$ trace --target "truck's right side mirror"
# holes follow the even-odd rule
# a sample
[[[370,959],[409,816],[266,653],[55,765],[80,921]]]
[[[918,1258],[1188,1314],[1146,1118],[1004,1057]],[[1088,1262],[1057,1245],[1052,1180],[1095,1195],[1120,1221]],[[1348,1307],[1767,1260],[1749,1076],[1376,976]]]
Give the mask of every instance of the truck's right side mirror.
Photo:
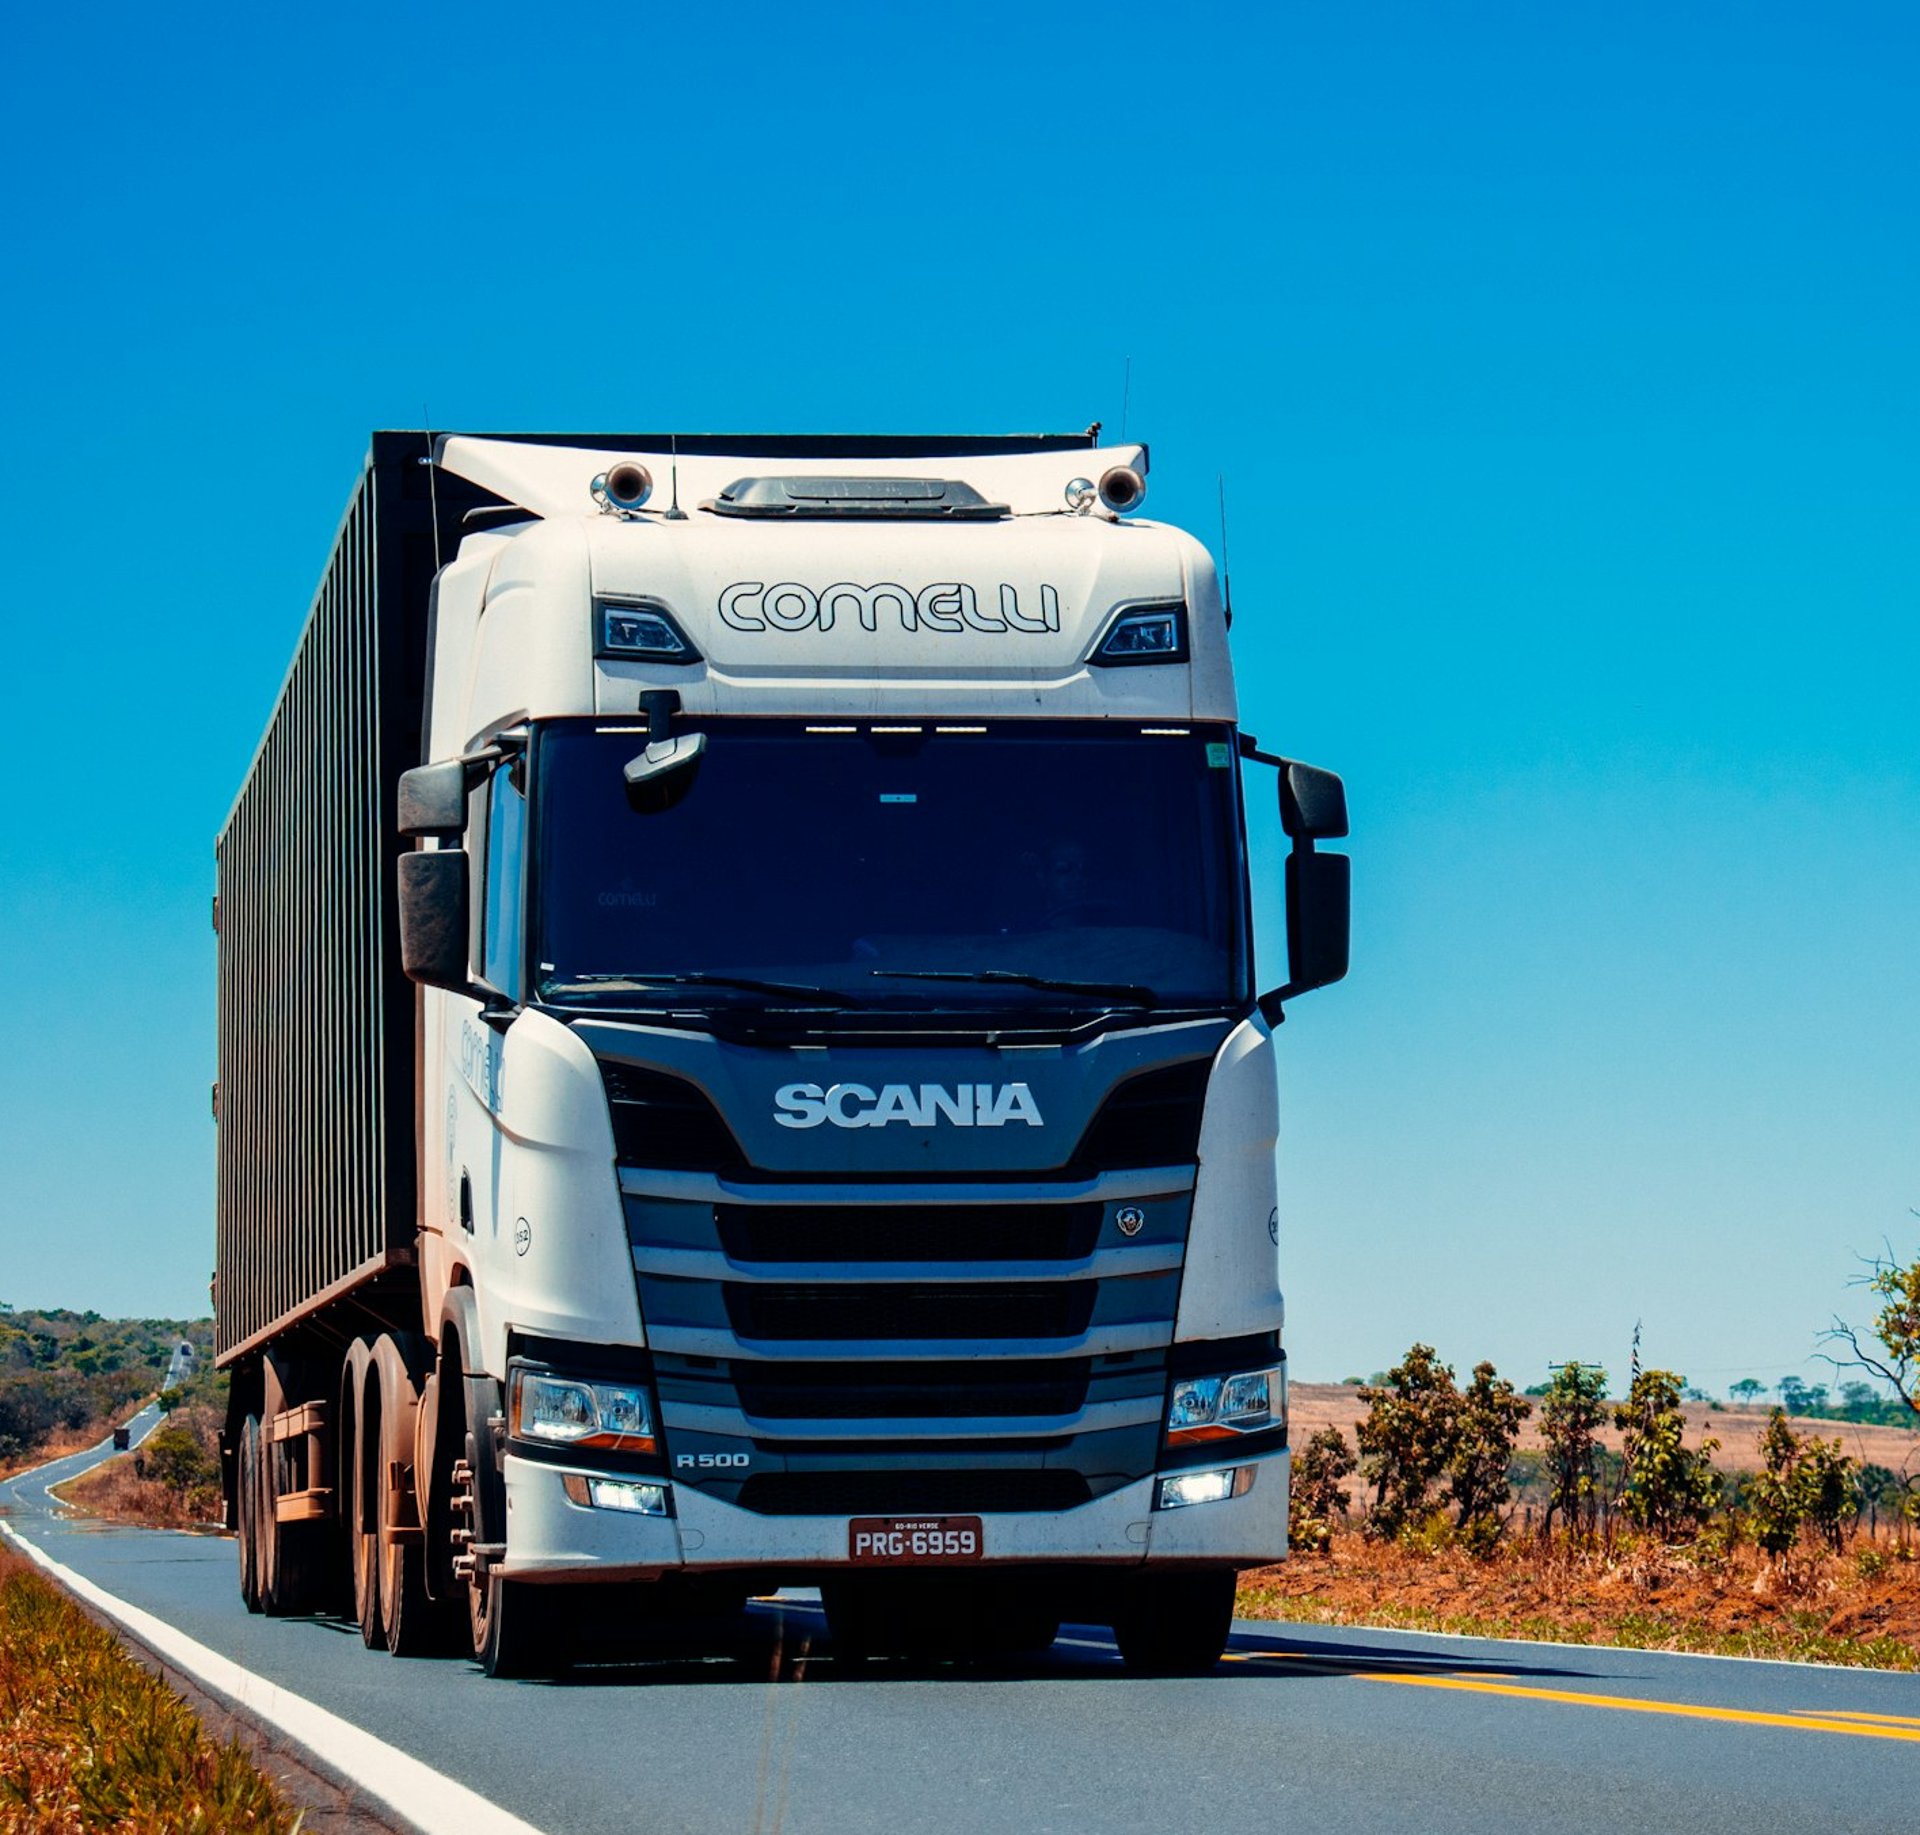
[[[469,990],[469,908],[468,857],[464,850],[443,848],[433,851],[416,851],[401,855],[398,862],[398,894],[401,953],[404,971],[414,982],[464,993]]]
[[[470,768],[464,758],[413,767],[401,774],[398,785],[396,824],[401,834],[413,837],[457,838],[463,833],[467,817]]]

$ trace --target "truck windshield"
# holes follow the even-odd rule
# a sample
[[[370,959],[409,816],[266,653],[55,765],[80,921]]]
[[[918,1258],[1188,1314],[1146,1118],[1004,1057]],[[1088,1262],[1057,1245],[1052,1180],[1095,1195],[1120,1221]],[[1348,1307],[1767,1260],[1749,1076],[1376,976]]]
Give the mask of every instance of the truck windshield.
[[[646,744],[640,726],[567,721],[542,728],[536,753],[534,986],[541,1001],[571,1007],[804,1007],[897,1010],[1226,1007],[1247,997],[1244,897],[1233,737],[1227,728],[1040,722],[982,725],[714,720],[694,781],[673,807],[641,814],[629,806],[622,769]]]

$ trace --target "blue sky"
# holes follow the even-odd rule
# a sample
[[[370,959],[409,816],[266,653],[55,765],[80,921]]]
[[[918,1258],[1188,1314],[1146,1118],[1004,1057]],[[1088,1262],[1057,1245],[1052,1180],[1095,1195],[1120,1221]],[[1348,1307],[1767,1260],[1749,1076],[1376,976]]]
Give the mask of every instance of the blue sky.
[[[1244,717],[1264,741],[1343,771],[1355,814],[1356,966],[1348,983],[1299,1003],[1285,1029],[1283,1207],[1295,1373],[1325,1379],[1384,1366],[1416,1335],[1529,1380],[1568,1355],[1622,1365],[1636,1318],[1649,1356],[1710,1384],[1801,1370],[1862,1249],[1920,1245],[1916,655],[1920,17],[1909,6],[1429,6],[576,11],[550,27],[517,8],[38,12],[13,23],[1,94],[1,494],[12,524],[0,677],[12,686],[14,791],[0,836],[0,929],[13,970],[0,1078],[0,1299],[138,1313],[199,1311],[212,1255],[212,841],[259,733],[371,426],[1010,429],[1120,423],[1153,442],[1153,510],[1217,539],[1216,479],[1226,478]]]

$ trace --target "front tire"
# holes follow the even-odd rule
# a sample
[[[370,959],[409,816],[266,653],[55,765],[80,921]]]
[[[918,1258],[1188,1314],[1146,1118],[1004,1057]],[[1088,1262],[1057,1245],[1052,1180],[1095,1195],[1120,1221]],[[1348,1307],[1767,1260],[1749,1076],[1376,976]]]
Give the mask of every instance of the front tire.
[[[1237,1576],[1232,1569],[1146,1573],[1136,1577],[1114,1617],[1113,1630],[1125,1666],[1131,1673],[1158,1677],[1208,1675],[1216,1668],[1230,1637]]]

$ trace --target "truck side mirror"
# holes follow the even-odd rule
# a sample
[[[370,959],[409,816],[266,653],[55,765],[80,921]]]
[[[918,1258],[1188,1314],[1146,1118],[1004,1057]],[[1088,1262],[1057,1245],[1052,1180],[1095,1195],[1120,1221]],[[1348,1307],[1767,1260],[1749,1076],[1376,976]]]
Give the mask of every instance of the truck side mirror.
[[[1296,842],[1345,838],[1349,832],[1344,781],[1335,773],[1297,761],[1282,762],[1279,783],[1280,810],[1284,832]]]
[[[468,855],[462,850],[442,848],[436,851],[415,851],[402,855],[398,862],[398,891],[401,952],[404,971],[416,983],[466,993],[469,987],[469,914]]]
[[[417,766],[402,773],[398,784],[397,825],[401,834],[413,837],[458,838],[464,831],[467,813],[468,765],[463,759]]]
[[[1286,861],[1286,915],[1289,979],[1282,998],[1332,984],[1345,977],[1349,966],[1351,861],[1347,856],[1295,850]]]
[[[1344,838],[1349,832],[1344,783],[1338,775],[1315,766],[1262,753],[1254,740],[1242,735],[1241,756],[1278,767],[1280,812],[1283,828],[1293,843],[1285,868],[1285,899],[1289,978],[1285,985],[1262,995],[1257,1005],[1269,1023],[1279,1023],[1286,999],[1343,979],[1349,967],[1351,861],[1347,856],[1317,853],[1315,841]]]

